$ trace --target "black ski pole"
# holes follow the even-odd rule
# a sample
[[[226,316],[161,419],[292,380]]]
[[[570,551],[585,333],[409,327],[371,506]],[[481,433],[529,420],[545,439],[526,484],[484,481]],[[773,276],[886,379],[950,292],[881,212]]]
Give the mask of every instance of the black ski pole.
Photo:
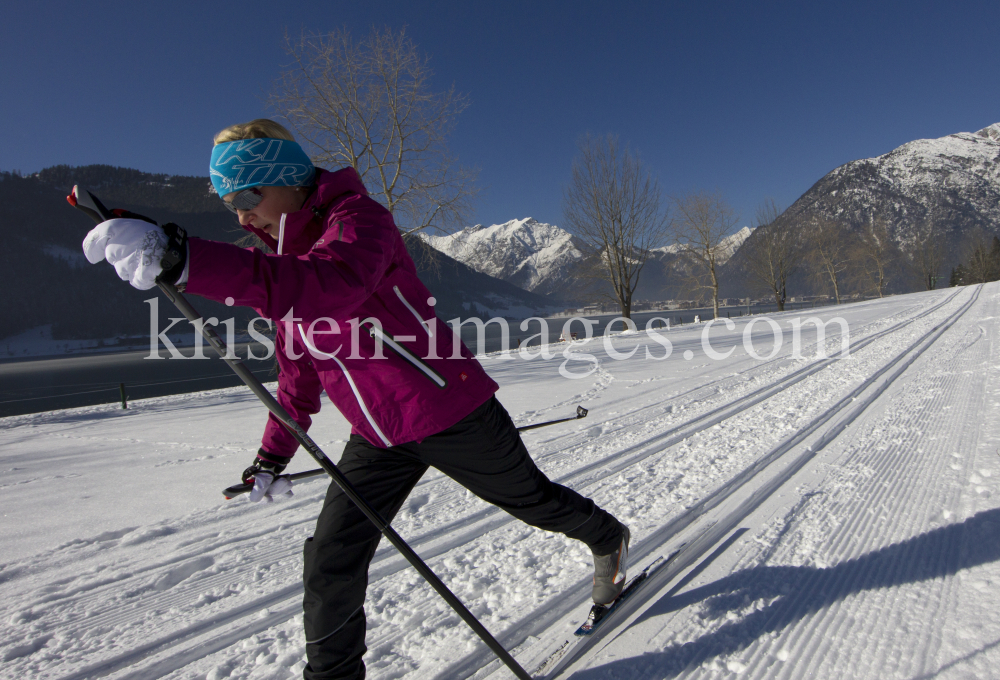
[[[251,390],[290,432],[297,441],[316,461],[350,499],[390,542],[459,615],[513,673],[522,680],[533,680],[530,676],[399,535],[361,495],[335,465],[252,373],[240,360],[227,358],[227,348],[220,336],[210,325],[203,323],[201,317],[174,285],[158,280],[157,286],[188,320],[199,328],[204,338]],[[84,211],[99,223],[115,217],[98,199],[87,191],[75,186],[67,199],[71,205]]]
[[[576,415],[572,417],[563,418],[525,426],[517,428],[518,432],[539,428],[559,423],[585,418],[589,411],[581,406],[578,406]],[[226,488],[223,492],[224,497],[228,500],[245,493],[249,493],[253,489],[253,484],[238,484]],[[323,469],[315,469],[287,475],[290,480],[296,481],[322,475],[326,473]]]
[[[581,406],[577,406],[577,411],[575,416],[524,426],[517,428],[518,432],[522,432],[555,424],[583,418],[587,417],[588,411]]]

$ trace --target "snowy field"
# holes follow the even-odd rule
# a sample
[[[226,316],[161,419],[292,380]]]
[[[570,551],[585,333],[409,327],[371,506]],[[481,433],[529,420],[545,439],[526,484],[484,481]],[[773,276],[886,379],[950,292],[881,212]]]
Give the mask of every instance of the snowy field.
[[[618,336],[611,349],[620,355],[639,348],[631,359],[614,359],[598,341],[578,350],[595,354],[600,367],[585,379],[569,380],[558,374],[562,357],[547,361],[483,359],[501,388],[499,397],[519,425],[571,415],[578,403],[591,410],[586,419],[524,433],[537,464],[551,477],[592,497],[631,526],[633,570],[684,546],[677,559],[659,571],[588,646],[565,645],[587,613],[592,565],[586,547],[515,522],[433,471],[422,479],[393,525],[534,676],[585,680],[684,678],[1000,678],[1000,356],[1000,284],[955,288],[816,310],[824,320],[840,315],[849,323],[851,353],[842,359],[838,326],[829,325],[821,358],[812,332],[803,333],[803,359],[792,356],[790,321],[806,314],[776,314],[785,341],[772,360],[754,360],[742,345],[748,318],[710,329],[715,351],[736,350],[723,361],[706,357],[698,325],[671,330],[673,354],[664,361],[645,359],[645,345],[658,357],[664,350],[642,333]],[[266,505],[223,499],[221,489],[236,482],[258,445],[266,413],[245,387],[132,402],[128,411],[109,405],[0,419],[0,488],[2,496],[0,587],[0,677],[21,679],[300,678],[305,650],[301,627],[301,547],[319,511],[326,484],[318,478],[297,485],[295,498]],[[372,563],[368,611],[368,678],[512,678],[385,540]],[[350,429],[329,404],[309,432],[335,461]],[[758,320],[751,338],[761,355],[774,348],[770,327]],[[302,452],[289,471],[315,467]]]

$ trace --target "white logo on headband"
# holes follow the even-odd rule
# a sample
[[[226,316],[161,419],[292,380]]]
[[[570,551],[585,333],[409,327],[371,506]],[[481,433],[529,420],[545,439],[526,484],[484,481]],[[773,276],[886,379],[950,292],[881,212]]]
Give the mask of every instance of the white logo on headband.
[[[233,187],[253,185],[278,186],[298,186],[306,180],[311,168],[302,164],[280,163],[255,163],[242,165],[233,165],[232,170],[237,174],[230,180]]]
[[[221,173],[213,169],[210,169],[210,175],[218,179],[216,183],[224,189],[229,190],[224,193],[230,193],[233,189],[233,180],[227,177]]]
[[[273,162],[278,158],[283,142],[277,139],[265,139],[255,138],[230,143],[217,160],[216,166],[222,166],[235,161],[244,164],[250,163]]]

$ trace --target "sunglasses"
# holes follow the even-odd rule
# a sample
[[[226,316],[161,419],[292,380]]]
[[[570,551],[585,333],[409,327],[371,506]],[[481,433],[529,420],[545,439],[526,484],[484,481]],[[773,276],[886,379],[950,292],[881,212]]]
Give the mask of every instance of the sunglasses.
[[[248,188],[235,193],[231,201],[223,201],[227,209],[236,214],[238,209],[246,211],[256,208],[261,202],[263,197],[260,191],[256,188]]]

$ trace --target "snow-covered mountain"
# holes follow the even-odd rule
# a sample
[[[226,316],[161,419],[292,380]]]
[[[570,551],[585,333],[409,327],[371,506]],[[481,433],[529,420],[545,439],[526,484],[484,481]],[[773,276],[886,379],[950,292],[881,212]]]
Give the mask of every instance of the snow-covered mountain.
[[[509,318],[521,318],[558,311],[562,306],[562,302],[532,292],[476,269],[430,246],[425,240],[408,237],[404,240],[416,266],[420,279],[437,297],[436,310],[440,318],[447,320],[457,317],[466,318],[473,316],[489,318],[499,316]]]
[[[571,234],[557,226],[539,222],[528,217],[490,226],[476,225],[446,236],[425,236],[425,240],[436,249],[482,273],[504,280],[529,291],[547,293],[566,280],[572,267],[583,257],[581,246]]]
[[[734,234],[729,235],[722,239],[716,250],[719,256],[719,265],[725,264],[746,240],[753,231],[750,227],[745,226]],[[658,259],[665,259],[666,256],[675,256],[681,251],[681,247],[675,244],[652,249],[650,250]]]
[[[853,161],[836,168],[821,179],[786,211],[783,218],[802,219],[821,217],[841,222],[852,229],[875,219],[885,219],[896,242],[905,243],[923,223],[933,222],[942,229],[948,250],[954,256],[963,237],[971,230],[982,229],[995,234],[1000,230],[1000,122],[973,133],[962,132],[937,139],[923,139],[909,142],[881,156]]]
[[[447,236],[423,236],[424,240],[434,248],[478,271],[508,282],[530,291],[569,301],[594,301],[602,296],[601,283],[592,279],[584,279],[576,268],[588,254],[588,247],[571,234],[557,226],[539,222],[529,217],[491,226],[476,225]],[[640,276],[635,299],[665,299],[682,295],[685,276],[679,266],[679,248],[675,245],[650,249],[648,262]],[[752,232],[747,226],[726,238],[719,247],[723,263],[730,258]]]

